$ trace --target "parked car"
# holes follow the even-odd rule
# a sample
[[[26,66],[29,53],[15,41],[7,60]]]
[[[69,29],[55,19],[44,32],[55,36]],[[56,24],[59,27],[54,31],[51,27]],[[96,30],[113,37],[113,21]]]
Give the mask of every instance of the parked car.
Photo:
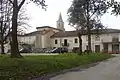
[[[49,51],[46,52],[50,53],[67,53],[68,51],[68,49],[67,48],[59,47],[60,48],[55,48]]]
[[[31,49],[27,48],[22,48],[21,50],[20,48],[20,53],[31,53],[33,51]]]

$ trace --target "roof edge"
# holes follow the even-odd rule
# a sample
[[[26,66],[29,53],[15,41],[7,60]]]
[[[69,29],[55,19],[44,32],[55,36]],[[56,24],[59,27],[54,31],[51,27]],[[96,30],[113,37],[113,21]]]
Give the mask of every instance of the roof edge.
[[[61,31],[63,30],[61,30],[53,27],[47,26],[42,26],[40,27],[36,27],[36,29],[45,28],[50,28],[55,29]]]

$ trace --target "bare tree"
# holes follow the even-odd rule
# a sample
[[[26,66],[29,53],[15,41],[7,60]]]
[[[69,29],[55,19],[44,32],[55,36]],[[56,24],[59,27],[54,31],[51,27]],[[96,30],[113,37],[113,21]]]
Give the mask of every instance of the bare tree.
[[[1,54],[5,54],[4,50],[4,46],[7,42],[8,44],[8,39],[11,28],[10,27],[10,22],[9,24],[10,20],[10,14],[9,16],[11,8],[8,3],[9,2],[5,0],[1,0],[0,3],[0,40],[1,50]]]
[[[28,22],[30,18],[27,16],[26,12],[26,8],[23,6],[20,11],[18,15],[18,25],[17,34],[21,35],[26,33],[26,29],[27,30],[33,26],[30,26],[28,23]]]
[[[18,43],[17,36],[18,22],[18,15],[21,8],[25,2],[27,0],[8,0],[12,6],[13,7],[12,18],[12,25],[11,38],[11,57],[14,58],[14,57],[17,58],[23,57],[20,55],[20,53],[18,49]],[[36,4],[37,5],[42,5],[42,8],[45,8],[46,4],[45,6],[45,1],[43,0],[28,0]]]
[[[1,50],[1,54],[5,54],[4,49],[4,45],[10,42],[11,42],[11,34],[10,36],[11,29],[11,25],[12,21],[11,23],[12,12],[13,10],[11,5],[10,4],[8,0],[1,0],[0,5],[0,40]],[[28,29],[30,27],[28,23],[26,22],[30,19],[26,16],[25,12],[25,8],[23,7],[20,11],[18,15],[18,25],[17,34],[24,34],[25,33],[25,29]]]

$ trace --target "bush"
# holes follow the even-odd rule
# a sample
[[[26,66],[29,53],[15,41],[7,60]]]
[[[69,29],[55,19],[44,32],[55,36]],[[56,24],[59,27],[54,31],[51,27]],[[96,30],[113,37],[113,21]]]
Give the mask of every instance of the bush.
[[[92,53],[92,50],[85,50],[84,53]]]
[[[79,51],[79,47],[74,47],[72,50],[73,53],[78,53]]]

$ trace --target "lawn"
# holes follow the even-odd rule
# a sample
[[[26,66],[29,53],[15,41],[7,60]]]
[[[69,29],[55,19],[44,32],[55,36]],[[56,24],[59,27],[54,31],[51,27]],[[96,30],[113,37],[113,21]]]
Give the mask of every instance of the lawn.
[[[75,67],[84,65],[89,64],[95,62],[101,61],[109,58],[112,57],[111,55],[107,54],[94,54],[78,56],[77,54],[62,54],[64,55],[60,54],[62,55],[50,55],[46,56],[48,55],[32,56],[24,56],[24,58],[20,59],[10,58],[7,56],[1,56],[0,59],[0,80],[28,80],[28,78],[34,77],[41,76],[45,74],[50,74],[48,73],[56,72],[66,69]]]

